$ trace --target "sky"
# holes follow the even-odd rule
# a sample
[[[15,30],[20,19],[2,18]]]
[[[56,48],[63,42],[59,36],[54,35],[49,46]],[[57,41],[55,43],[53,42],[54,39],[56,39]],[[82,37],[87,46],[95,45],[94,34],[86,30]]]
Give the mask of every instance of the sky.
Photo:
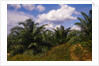
[[[36,23],[39,23],[39,25],[48,24],[46,27],[45,25],[46,29],[50,29],[54,28],[59,27],[62,25],[66,28],[72,27],[71,28],[71,29],[80,30],[80,27],[75,25],[73,25],[77,22],[78,22],[80,21],[76,18],[78,17],[83,18],[83,17],[80,12],[83,12],[87,14],[90,12],[88,11],[92,9],[92,4],[8,4],[7,7],[7,30],[8,34],[10,33],[10,29],[15,26],[17,26],[19,22],[24,22],[25,20],[30,18],[31,19]]]

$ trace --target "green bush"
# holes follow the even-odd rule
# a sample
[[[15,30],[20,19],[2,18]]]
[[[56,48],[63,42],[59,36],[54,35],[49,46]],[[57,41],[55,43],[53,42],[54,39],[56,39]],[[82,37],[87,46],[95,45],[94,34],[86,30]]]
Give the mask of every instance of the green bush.
[[[44,54],[45,53],[50,49],[48,47],[44,46],[43,46],[41,50]]]
[[[28,50],[27,50],[22,54],[25,55],[34,55],[35,53],[36,52],[32,49]]]
[[[92,40],[90,40],[86,42],[81,42],[82,47],[87,49],[88,51],[92,52]]]

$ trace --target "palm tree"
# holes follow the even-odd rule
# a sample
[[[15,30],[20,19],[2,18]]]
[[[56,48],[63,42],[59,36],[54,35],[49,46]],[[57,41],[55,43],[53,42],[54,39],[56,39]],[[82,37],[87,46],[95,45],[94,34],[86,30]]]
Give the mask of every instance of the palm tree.
[[[81,28],[81,34],[82,38],[84,38],[86,40],[92,40],[92,10],[90,10],[89,13],[89,15],[88,15],[83,12],[81,12],[81,13],[84,18],[84,19],[78,17],[78,20],[81,21],[74,24],[78,26]]]
[[[52,30],[54,30],[54,37],[56,41],[56,43],[60,44],[65,43],[67,42],[66,38],[67,40],[67,36],[70,30],[70,28],[66,29],[65,30],[64,26],[60,26],[62,27],[57,27],[57,28]]]
[[[35,49],[38,44],[40,45],[40,44],[42,37],[41,36],[42,32],[45,28],[43,27],[46,25],[38,26],[38,23],[34,23],[31,19],[28,19],[24,22],[19,22],[19,25],[21,26],[17,26],[11,29],[11,32],[8,37],[8,42],[8,46],[11,46],[12,45],[16,52],[17,51],[18,52],[22,50],[23,51],[27,50],[28,49],[32,49],[30,48]],[[9,38],[11,38],[11,39],[10,41]],[[12,36],[13,38],[10,37]],[[23,48],[25,49],[20,49]]]
[[[55,46],[56,42],[55,43],[54,34],[53,36],[54,32],[53,31],[46,29],[48,30],[43,31],[42,37],[42,41],[46,44],[48,44],[51,48],[51,46]]]

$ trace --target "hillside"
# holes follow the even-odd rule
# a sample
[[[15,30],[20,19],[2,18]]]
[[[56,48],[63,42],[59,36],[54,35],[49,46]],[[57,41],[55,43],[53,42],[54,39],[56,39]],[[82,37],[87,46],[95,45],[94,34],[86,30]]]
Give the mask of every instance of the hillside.
[[[32,56],[26,55],[18,54],[12,57],[8,57],[8,61],[91,61],[92,59],[92,54],[84,48],[83,50],[83,46],[82,48],[81,44],[76,44],[69,47],[70,43],[65,43],[67,44],[64,44],[54,47],[46,53],[44,54],[39,54],[34,56],[33,54]]]

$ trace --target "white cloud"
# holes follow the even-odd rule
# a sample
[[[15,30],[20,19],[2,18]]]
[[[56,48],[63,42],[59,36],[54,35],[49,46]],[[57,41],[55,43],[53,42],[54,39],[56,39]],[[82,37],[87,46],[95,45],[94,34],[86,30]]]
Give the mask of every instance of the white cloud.
[[[81,31],[81,28],[79,26],[75,25],[73,26],[72,26],[70,30],[77,30]]]
[[[33,16],[25,13],[23,12],[13,11],[9,11],[8,9],[7,18],[8,18],[8,22],[13,22],[11,21],[16,22],[23,21],[27,19],[34,17]]]
[[[82,13],[75,11],[74,13],[78,15],[80,15]]]
[[[56,10],[52,10],[45,14],[42,14],[38,15],[38,19],[37,22],[44,22],[44,21],[48,22],[46,21],[58,24],[60,23],[67,22],[68,21],[77,19],[78,18],[71,15],[74,14],[78,14],[78,12],[74,9],[76,8],[66,5],[60,5],[59,4],[60,8]]]
[[[13,11],[9,11],[8,9],[7,16],[7,23],[8,29],[7,27],[8,35],[10,33],[10,29],[15,26],[18,25],[19,22],[25,21],[25,20],[30,18],[34,18],[35,21],[35,18],[31,15],[29,15],[23,12]]]
[[[36,5],[36,10],[40,11],[38,12],[43,12],[45,9],[46,8],[42,5],[38,5],[37,7]]]
[[[35,5],[33,4],[22,4],[23,7],[28,10],[33,11],[31,10],[35,9]]]
[[[21,7],[21,5],[19,4],[11,4],[9,5],[15,8],[15,10],[22,8]]]

